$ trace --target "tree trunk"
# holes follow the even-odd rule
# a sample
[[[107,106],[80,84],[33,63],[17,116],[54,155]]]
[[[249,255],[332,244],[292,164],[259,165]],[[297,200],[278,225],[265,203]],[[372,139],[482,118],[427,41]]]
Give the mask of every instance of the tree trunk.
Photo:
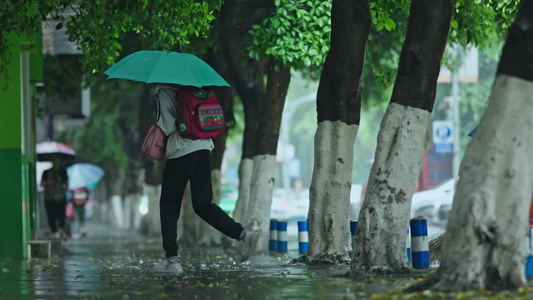
[[[247,215],[251,190],[251,184],[252,174],[254,167],[253,159],[242,157],[239,166],[238,174],[239,176],[239,189],[238,198],[235,209],[233,213],[233,218],[237,221],[245,224],[247,220]]]
[[[268,252],[268,237],[270,221],[270,212],[277,165],[276,158],[276,153],[280,130],[282,113],[290,81],[290,68],[285,68],[273,61],[269,65],[266,99],[260,124],[258,129],[255,148],[255,155],[253,159],[253,170],[251,182],[251,188],[250,203],[247,214],[246,228],[257,229],[261,229],[263,233],[262,239],[260,241],[259,251],[264,252]]]
[[[484,289],[496,290],[505,289],[514,289],[526,286],[525,267],[526,255],[525,240],[528,230],[528,215],[531,199],[533,176],[532,160],[533,134],[533,124],[530,117],[533,112],[533,28],[533,1],[524,1],[508,34],[487,108],[474,137],[467,147],[460,169],[460,176],[454,197],[454,203],[441,249],[441,264],[436,273],[408,290],[462,291]]]
[[[361,95],[361,82],[366,45],[371,24],[368,0],[347,1],[343,0],[334,0],[332,4],[332,22],[331,47],[324,64],[317,94],[318,127],[315,136],[315,151],[314,166],[310,191],[310,205],[308,218],[309,226],[309,239],[308,258],[317,261],[343,261],[349,249],[349,221],[351,178],[353,166],[353,148],[360,121]]]
[[[221,24],[221,42],[222,50],[228,66],[228,72],[230,75],[233,87],[235,88],[243,105],[245,119],[241,162],[239,169],[239,194],[233,218],[244,225],[247,221],[247,214],[250,198],[251,181],[253,166],[253,159],[255,155],[255,148],[258,126],[261,118],[263,105],[266,101],[264,91],[265,61],[254,61],[242,58],[247,56],[242,51],[244,43],[242,39],[249,29],[241,23],[237,27],[237,8],[239,7],[244,15],[253,9],[243,10],[244,3],[237,4],[237,0],[227,0],[221,8],[220,20]],[[253,1],[249,1],[248,5],[252,5]]]
[[[437,79],[454,8],[451,0],[441,0],[428,2],[423,0],[412,0],[411,5],[408,30],[401,54],[398,72],[390,104],[381,124],[375,158],[369,178],[368,189],[360,212],[356,234],[354,238],[351,268],[350,274],[354,276],[385,273],[408,273],[409,269],[406,247],[407,230],[409,225],[411,199],[422,164],[422,160],[429,141],[429,129],[431,118],[431,113],[435,98]]]

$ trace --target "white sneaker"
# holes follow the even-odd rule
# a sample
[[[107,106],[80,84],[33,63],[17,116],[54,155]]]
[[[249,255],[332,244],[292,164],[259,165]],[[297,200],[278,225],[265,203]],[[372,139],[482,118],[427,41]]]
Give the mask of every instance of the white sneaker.
[[[52,237],[56,239],[60,239],[61,237],[59,232],[56,232],[52,234]]]
[[[241,241],[239,249],[241,254],[241,262],[243,262],[247,260],[255,253],[259,239],[261,235],[261,230],[249,230],[245,229],[244,233],[244,237]]]
[[[167,275],[180,275],[184,273],[181,265],[178,260],[173,257],[169,257],[171,258],[166,258],[163,262],[154,264],[154,270],[155,272]]]

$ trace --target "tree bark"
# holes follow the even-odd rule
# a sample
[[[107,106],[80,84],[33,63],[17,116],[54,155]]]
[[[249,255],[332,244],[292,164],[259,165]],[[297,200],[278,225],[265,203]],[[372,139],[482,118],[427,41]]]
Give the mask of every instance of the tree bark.
[[[317,261],[343,261],[349,249],[349,214],[351,179],[353,164],[353,148],[360,121],[361,95],[361,83],[366,45],[371,25],[369,5],[367,0],[348,1],[344,0],[334,0],[332,4],[331,21],[332,19],[331,46],[324,65],[317,94],[318,127],[315,136],[315,151],[314,166],[310,191],[310,205],[308,218],[309,226],[309,239],[308,258]]]
[[[353,250],[350,275],[354,276],[387,273],[406,273],[410,271],[406,251],[406,241],[409,222],[411,200],[422,163],[423,156],[429,141],[429,127],[431,119],[431,112],[435,98],[437,79],[443,54],[445,48],[454,7],[452,0],[441,0],[428,2],[423,0],[413,0],[411,4],[408,30],[401,54],[398,72],[389,106],[384,116],[378,136],[378,142],[374,162],[370,173],[367,192],[360,213],[356,232],[353,242]]]
[[[285,68],[275,61],[271,61],[268,70],[268,78],[266,92],[266,102],[263,109],[263,113],[257,133],[255,148],[255,154],[253,158],[253,170],[251,178],[251,186],[250,203],[247,213],[246,228],[257,229],[261,229],[263,233],[259,246],[259,251],[264,252],[268,252],[268,237],[270,221],[270,212],[277,165],[276,158],[276,153],[281,123],[281,118],[284,105],[290,81],[290,68]]]
[[[525,239],[529,229],[528,214],[531,203],[533,172],[532,166],[533,126],[530,116],[533,111],[533,44],[533,1],[523,1],[515,20],[509,31],[487,108],[474,137],[468,145],[459,172],[460,176],[454,197],[454,202],[441,250],[441,263],[436,273],[425,280],[407,289],[407,291],[430,290],[450,292],[483,289],[493,290],[514,289],[526,286],[525,268],[526,256]]]
[[[243,11],[242,3],[238,4],[236,0],[229,0],[224,3],[221,9],[220,19],[222,31],[221,36],[222,51],[228,65],[228,69],[232,82],[233,86],[237,92],[243,105],[245,121],[244,129],[242,155],[240,169],[239,192],[239,196],[233,216],[235,220],[245,224],[249,205],[250,187],[247,179],[252,177],[253,164],[251,169],[248,162],[252,161],[255,154],[255,140],[262,112],[262,107],[265,102],[265,96],[263,82],[266,72],[264,61],[254,61],[248,58],[246,54],[242,51],[244,43],[241,38],[248,33],[249,28],[243,24],[236,25],[237,13],[237,7],[244,14],[255,10],[251,9]],[[249,21],[244,24],[253,23],[253,21]]]

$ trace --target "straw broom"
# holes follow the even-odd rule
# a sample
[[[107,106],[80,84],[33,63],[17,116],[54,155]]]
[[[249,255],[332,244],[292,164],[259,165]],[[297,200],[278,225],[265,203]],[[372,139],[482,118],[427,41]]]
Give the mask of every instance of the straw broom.
[[[429,238],[429,249],[430,261],[430,265],[439,265],[440,263],[440,257],[442,240],[443,240],[445,232],[442,232],[435,234]]]

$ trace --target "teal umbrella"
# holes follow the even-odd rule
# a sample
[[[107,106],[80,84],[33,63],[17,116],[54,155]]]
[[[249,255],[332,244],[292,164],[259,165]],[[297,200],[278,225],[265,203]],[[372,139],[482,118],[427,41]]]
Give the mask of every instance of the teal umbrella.
[[[184,53],[160,51],[139,51],[125,57],[103,73],[108,75],[108,79],[124,79],[148,83],[162,83],[177,84],[185,86],[192,86],[200,88],[206,86],[230,86],[216,71],[205,62],[192,54]]]

